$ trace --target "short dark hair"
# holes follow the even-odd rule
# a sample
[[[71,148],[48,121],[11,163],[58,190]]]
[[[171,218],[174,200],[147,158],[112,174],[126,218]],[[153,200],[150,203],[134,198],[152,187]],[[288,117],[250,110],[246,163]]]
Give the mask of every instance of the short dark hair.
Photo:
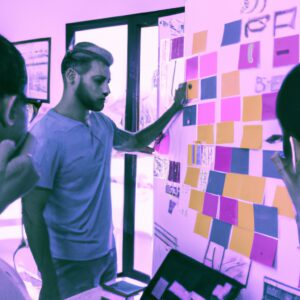
[[[105,49],[98,46],[92,43],[88,42],[82,42],[75,45],[73,49],[68,51],[64,57],[61,66],[61,71],[63,76],[68,68],[72,68],[76,70],[79,74],[83,74],[87,72],[90,68],[91,62],[95,60],[101,61],[108,66],[112,65],[113,61],[113,57],[111,53]]]
[[[277,96],[276,109],[276,113],[282,129],[284,135],[283,139],[284,149],[285,154],[288,155],[290,154],[290,150],[289,139],[291,136],[295,138],[300,141],[300,63],[291,70],[285,78],[281,86]]]
[[[4,36],[0,35],[0,97],[7,95],[18,95],[23,94],[27,83],[27,75],[25,62],[22,56],[15,46],[7,40]]]

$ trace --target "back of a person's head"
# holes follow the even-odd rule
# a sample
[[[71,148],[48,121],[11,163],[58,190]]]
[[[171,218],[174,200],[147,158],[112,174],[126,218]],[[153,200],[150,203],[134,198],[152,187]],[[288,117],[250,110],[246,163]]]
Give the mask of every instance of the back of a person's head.
[[[9,42],[6,38],[0,35],[0,97],[3,97],[5,95],[18,95],[24,92],[24,89],[27,83],[27,76],[25,63],[23,57],[13,44]]]
[[[76,44],[73,49],[68,51],[64,57],[61,66],[61,71],[63,76],[68,68],[72,68],[76,70],[79,74],[83,74],[89,71],[92,61],[97,60],[103,63],[108,67],[112,65],[113,61],[113,57],[111,53],[105,49],[98,46],[92,43],[88,42],[81,42]]]

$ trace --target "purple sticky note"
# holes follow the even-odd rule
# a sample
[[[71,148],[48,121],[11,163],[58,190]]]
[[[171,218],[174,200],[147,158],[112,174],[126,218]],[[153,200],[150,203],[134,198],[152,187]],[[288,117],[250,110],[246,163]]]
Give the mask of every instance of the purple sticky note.
[[[156,144],[154,147],[155,151],[161,154],[167,154],[169,153],[170,137],[168,132],[167,134],[165,134],[164,138],[159,142],[161,143]]]
[[[216,75],[217,71],[217,52],[213,52],[205,55],[200,56],[200,77],[207,77],[212,75]]]
[[[280,38],[276,38],[274,41],[273,64],[273,67],[278,67],[290,65],[294,65],[298,63],[299,63],[299,35],[292,35],[294,36],[289,36]]]
[[[276,255],[278,240],[277,240],[273,238],[256,233],[255,232],[250,258],[253,260],[268,266],[272,268],[274,261]]]
[[[203,214],[210,216],[214,218],[215,218],[217,214],[218,204],[218,197],[219,196],[208,193],[205,193],[204,200],[203,210]]]
[[[239,69],[242,69],[255,68],[259,67],[260,61],[260,42],[253,42],[255,43],[244,44],[240,45],[239,62]]]
[[[229,172],[230,172],[231,168],[232,152],[232,148],[228,147],[224,147],[218,146],[216,148],[215,161],[215,165],[214,169],[218,171]]]
[[[183,56],[184,42],[184,37],[178,37],[173,39],[172,38],[171,45],[172,43],[171,54],[171,59],[174,59],[179,58]]]
[[[198,56],[197,56],[190,58],[186,60],[186,81],[187,81],[199,78],[198,77]]]
[[[219,218],[220,220],[233,225],[237,225],[238,221],[238,204],[237,200],[221,196],[220,203],[220,216]]]
[[[241,115],[241,110],[240,97],[234,97],[232,98],[226,98],[221,100],[221,122],[234,121],[240,121]]]
[[[262,97],[262,120],[269,120],[276,119],[276,101],[277,93],[270,93],[266,94],[263,94]]]
[[[215,121],[215,102],[211,102],[207,103],[200,103],[198,106],[198,125],[209,124],[213,124]]]

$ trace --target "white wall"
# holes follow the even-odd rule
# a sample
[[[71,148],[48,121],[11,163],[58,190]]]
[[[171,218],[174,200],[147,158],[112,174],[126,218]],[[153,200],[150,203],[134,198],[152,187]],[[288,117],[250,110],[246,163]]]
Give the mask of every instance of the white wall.
[[[23,1],[21,0],[2,0],[0,4],[0,33],[7,37],[10,41],[17,41],[47,37],[51,37],[52,41],[50,90],[51,106],[55,105],[60,99],[62,92],[62,82],[60,74],[60,64],[65,52],[65,25],[69,23],[99,19],[132,14],[180,7],[184,6],[184,0],[148,0],[144,1],[138,0],[86,0],[82,1],[76,0],[50,0],[46,1],[30,0]]]

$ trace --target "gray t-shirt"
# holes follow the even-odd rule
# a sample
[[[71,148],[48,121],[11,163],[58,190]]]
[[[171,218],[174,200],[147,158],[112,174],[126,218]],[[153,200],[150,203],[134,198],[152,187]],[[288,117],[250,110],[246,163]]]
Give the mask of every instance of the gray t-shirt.
[[[51,194],[44,211],[44,216],[48,229],[52,256],[59,259],[78,260],[91,260],[107,254],[115,245],[113,234],[110,183],[110,169],[111,155],[116,125],[102,113],[90,113],[90,125],[68,118],[51,110],[31,129],[31,134],[34,138],[30,148],[35,166],[40,174],[40,179],[37,186],[51,190]]]

